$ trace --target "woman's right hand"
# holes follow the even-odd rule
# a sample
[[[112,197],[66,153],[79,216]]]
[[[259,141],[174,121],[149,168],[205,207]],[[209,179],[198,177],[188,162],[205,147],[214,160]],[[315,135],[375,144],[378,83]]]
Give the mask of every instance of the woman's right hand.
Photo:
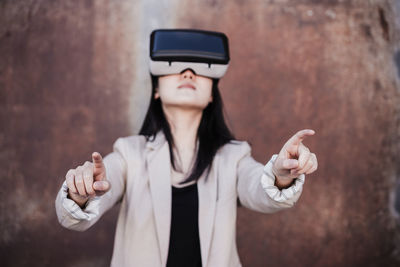
[[[86,161],[83,165],[79,166],[75,169],[71,169],[67,172],[66,177],[66,181],[68,188],[68,196],[78,204],[82,209],[90,197],[103,195],[105,193],[111,188],[111,184],[107,181],[106,176],[106,172],[102,157],[98,152],[94,152],[92,155],[93,162]]]

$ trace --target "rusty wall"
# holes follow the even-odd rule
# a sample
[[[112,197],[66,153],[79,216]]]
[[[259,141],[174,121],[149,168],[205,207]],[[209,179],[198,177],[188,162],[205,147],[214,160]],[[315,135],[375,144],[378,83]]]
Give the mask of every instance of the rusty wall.
[[[395,266],[400,264],[400,138],[399,115],[400,97],[400,2],[395,0],[282,0],[226,1],[218,0],[196,1],[99,1],[1,0],[0,6],[0,258],[3,266],[109,266],[118,207],[110,211],[92,228],[82,233],[65,230],[57,223],[53,201],[67,170],[89,159],[92,151],[109,153],[116,137],[137,133],[146,110],[150,89],[147,67],[148,37],[151,30],[158,27],[190,27],[223,31],[229,35],[231,48],[231,66],[220,85],[228,120],[237,137],[252,143],[254,158],[265,163],[273,153],[277,153],[285,140],[301,128],[312,128],[318,133],[304,142],[319,155],[319,170],[308,177],[302,197],[293,209],[270,215],[260,214],[239,207],[238,216],[238,249],[244,266]]]

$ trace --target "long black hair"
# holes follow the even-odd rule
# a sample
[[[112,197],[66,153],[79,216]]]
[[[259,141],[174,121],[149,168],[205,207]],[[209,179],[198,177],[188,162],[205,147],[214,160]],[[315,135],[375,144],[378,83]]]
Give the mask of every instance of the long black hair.
[[[218,149],[235,138],[227,126],[224,119],[223,112],[223,105],[221,96],[218,87],[219,79],[213,79],[212,88],[212,102],[204,109],[197,133],[197,137],[199,144],[195,163],[189,176],[181,183],[185,183],[194,180],[198,180],[204,171],[207,170],[207,177],[214,157]],[[148,141],[153,141],[158,131],[162,130],[168,142],[171,162],[172,166],[176,170],[173,152],[174,143],[169,124],[163,112],[160,98],[155,99],[154,97],[158,83],[158,76],[151,75],[152,91],[150,104],[144,121],[139,134],[146,136]]]

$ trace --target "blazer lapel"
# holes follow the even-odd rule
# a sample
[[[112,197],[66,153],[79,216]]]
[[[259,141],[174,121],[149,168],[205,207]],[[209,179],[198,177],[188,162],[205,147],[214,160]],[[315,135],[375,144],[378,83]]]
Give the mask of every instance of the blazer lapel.
[[[149,175],[149,179],[151,195],[158,237],[162,266],[165,266],[167,260],[170,234],[172,193],[171,186],[170,159],[168,143],[163,135],[160,131],[156,136],[155,140],[147,143],[150,150],[147,155],[147,166]]]
[[[216,154],[207,180],[205,180],[205,176],[201,177],[198,181],[199,208],[199,232],[201,252],[202,262],[203,266],[207,266],[208,257],[211,243],[213,230],[217,196],[218,185],[217,178],[217,172],[215,168],[218,158]]]

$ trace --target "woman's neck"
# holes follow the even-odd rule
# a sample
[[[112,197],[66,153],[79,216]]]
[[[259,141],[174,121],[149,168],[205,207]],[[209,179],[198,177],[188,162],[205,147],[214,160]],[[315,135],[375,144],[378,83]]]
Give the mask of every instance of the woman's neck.
[[[168,122],[170,126],[171,132],[176,149],[180,152],[180,151],[189,150],[194,151],[196,144],[196,140],[198,128],[202,117],[202,111],[197,109],[191,109],[183,110],[179,108],[164,108],[164,113]]]

